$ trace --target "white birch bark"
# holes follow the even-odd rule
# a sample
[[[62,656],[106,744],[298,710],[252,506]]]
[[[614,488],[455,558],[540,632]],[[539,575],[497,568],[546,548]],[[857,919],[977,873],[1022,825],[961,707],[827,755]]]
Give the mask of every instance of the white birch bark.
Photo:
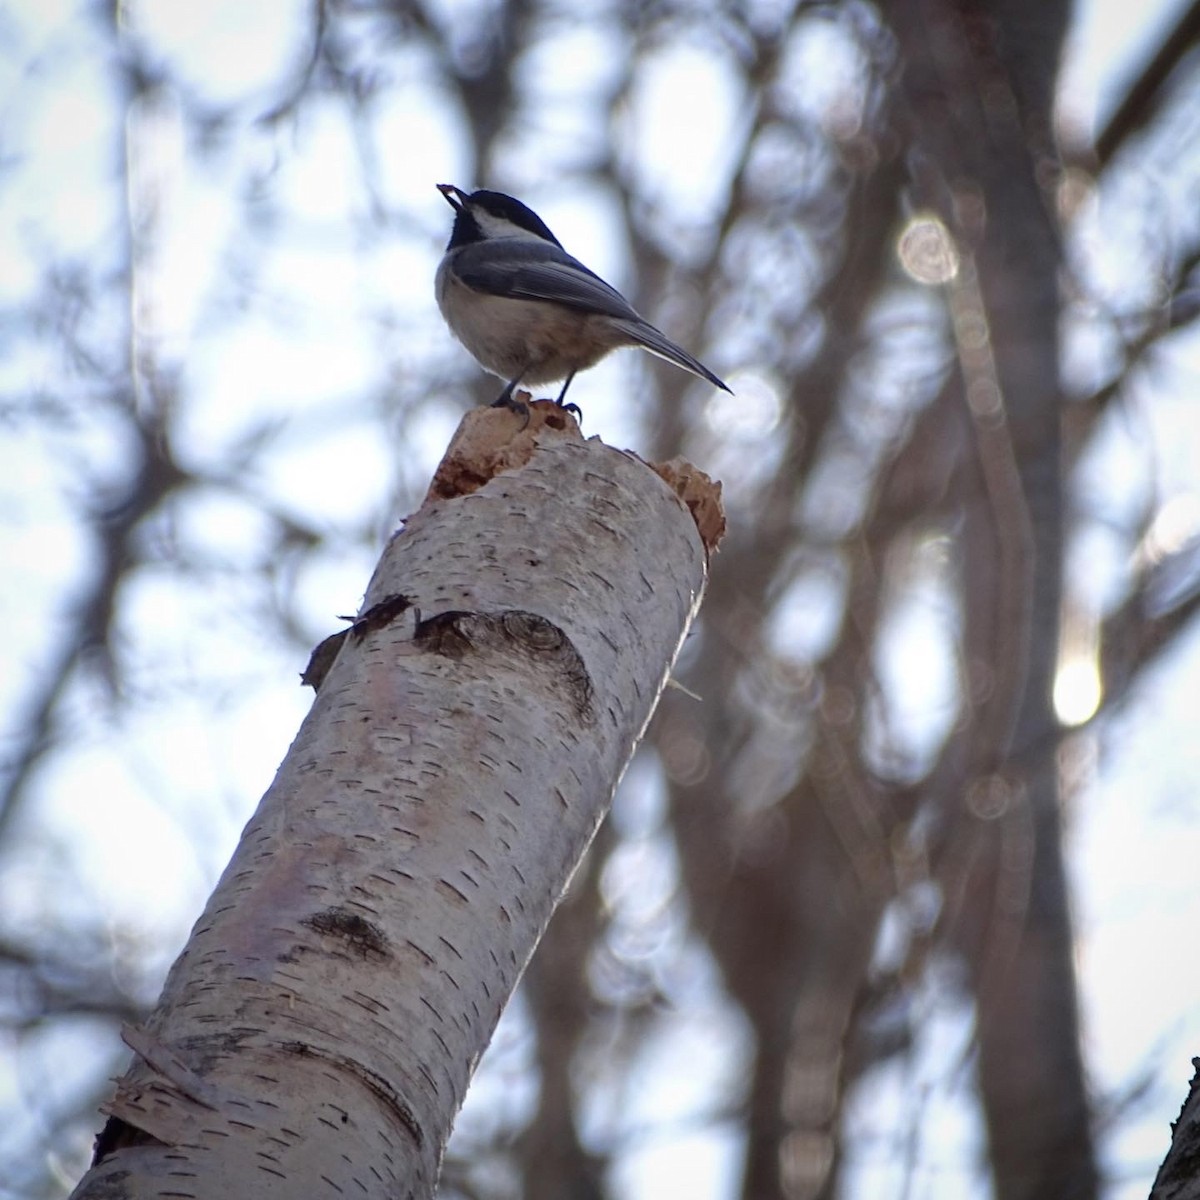
[[[120,1197],[204,1198],[431,1197],[441,1154],[476,1063],[550,915],[598,823],[659,696],[702,593],[720,493],[701,476],[683,499],[680,477],[581,436],[559,409],[536,406],[527,429],[507,410],[481,410],[467,416],[423,506],[392,539],[309,714],[167,980],[158,1008],[144,1029],[125,1031],[136,1058],[112,1098],[94,1165],[73,1193],[77,1200]]]

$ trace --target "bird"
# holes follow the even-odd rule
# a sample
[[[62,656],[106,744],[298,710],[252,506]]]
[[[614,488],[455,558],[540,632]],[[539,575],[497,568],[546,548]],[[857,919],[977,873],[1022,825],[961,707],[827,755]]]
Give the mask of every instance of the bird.
[[[557,404],[578,411],[564,400],[576,373],[593,366],[614,349],[637,345],[730,393],[729,385],[643,318],[618,291],[568,253],[542,219],[524,203],[502,192],[480,189],[469,193],[451,184],[438,184],[438,189],[456,212],[451,235],[436,274],[435,289],[439,309],[453,334],[484,368],[507,382],[493,406],[528,410],[512,399],[517,384],[537,385],[564,379]]]

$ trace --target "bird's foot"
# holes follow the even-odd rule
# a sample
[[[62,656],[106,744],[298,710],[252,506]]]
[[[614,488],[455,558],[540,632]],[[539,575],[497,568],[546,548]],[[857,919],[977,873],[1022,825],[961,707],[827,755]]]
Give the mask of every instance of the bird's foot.
[[[510,390],[505,390],[496,400],[492,402],[491,407],[500,408],[506,408],[516,413],[527,416],[529,412],[528,405],[523,401],[515,398]]]
[[[506,408],[518,413],[528,413],[528,406],[522,401],[514,398],[512,392],[507,389],[489,406],[499,408]]]
[[[529,425],[531,414],[528,404],[523,400],[515,398],[511,388],[507,388],[490,406],[494,408],[505,408],[523,418],[523,423],[519,432],[523,431]]]

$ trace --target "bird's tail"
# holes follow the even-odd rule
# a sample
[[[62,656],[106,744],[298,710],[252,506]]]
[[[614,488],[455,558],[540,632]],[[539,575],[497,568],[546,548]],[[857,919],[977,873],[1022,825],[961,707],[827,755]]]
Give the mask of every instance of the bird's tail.
[[[674,343],[656,328],[643,320],[627,320],[614,322],[628,334],[631,344],[637,345],[709,382],[715,386],[732,394],[728,385],[694,357]]]

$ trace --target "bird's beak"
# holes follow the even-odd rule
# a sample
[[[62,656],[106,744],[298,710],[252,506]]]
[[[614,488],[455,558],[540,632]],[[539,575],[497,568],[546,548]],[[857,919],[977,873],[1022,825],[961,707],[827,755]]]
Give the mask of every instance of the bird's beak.
[[[467,196],[460,189],[453,185],[445,184],[440,184],[436,186],[456,212],[460,210]]]

